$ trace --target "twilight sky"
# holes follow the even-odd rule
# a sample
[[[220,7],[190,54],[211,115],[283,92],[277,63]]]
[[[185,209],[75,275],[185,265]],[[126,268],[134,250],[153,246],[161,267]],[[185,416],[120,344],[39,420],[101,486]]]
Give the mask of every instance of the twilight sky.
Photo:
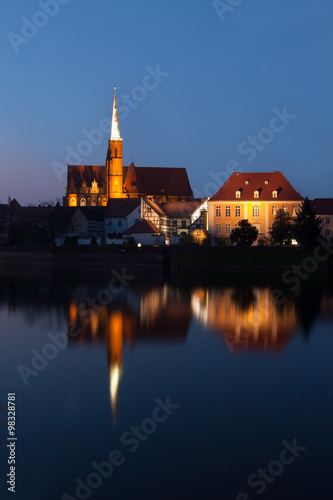
[[[234,170],[246,172],[280,170],[304,197],[333,197],[333,165],[332,161],[333,117],[332,89],[333,85],[333,5],[332,0],[187,0],[118,0],[3,0],[0,20],[1,38],[0,202],[6,203],[9,195],[25,205],[65,195],[65,163],[104,165],[109,133],[107,120],[111,120],[114,78],[116,78],[120,129],[124,142],[124,166],[133,161],[139,166],[186,166],[195,196],[212,195]]]

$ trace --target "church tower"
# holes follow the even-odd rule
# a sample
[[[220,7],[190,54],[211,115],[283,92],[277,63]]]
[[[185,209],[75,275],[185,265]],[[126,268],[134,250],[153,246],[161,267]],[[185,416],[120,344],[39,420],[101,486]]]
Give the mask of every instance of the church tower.
[[[116,85],[114,88],[114,98],[112,119],[111,128],[111,134],[109,142],[106,161],[107,179],[107,190],[109,198],[123,198],[123,170],[122,147],[122,139],[120,136],[116,95]]]

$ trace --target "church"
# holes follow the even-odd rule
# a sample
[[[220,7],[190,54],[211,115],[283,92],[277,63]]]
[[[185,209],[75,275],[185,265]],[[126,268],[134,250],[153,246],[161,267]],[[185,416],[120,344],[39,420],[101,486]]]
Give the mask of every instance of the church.
[[[128,166],[123,166],[123,140],[120,135],[116,94],[116,87],[114,87],[114,98],[110,137],[108,143],[108,148],[105,165],[100,166],[92,165],[67,165],[67,182],[66,195],[63,200],[63,205],[72,207],[79,206],[106,206],[109,199],[120,198],[138,198],[142,197],[153,198],[158,202],[185,201],[193,199],[193,195],[186,169],[182,168],[162,167],[137,167],[133,162]]]

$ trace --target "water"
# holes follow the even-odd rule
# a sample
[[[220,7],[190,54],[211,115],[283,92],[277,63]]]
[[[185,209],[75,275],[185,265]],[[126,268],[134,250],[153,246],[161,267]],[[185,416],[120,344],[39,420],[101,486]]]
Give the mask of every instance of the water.
[[[7,393],[16,393],[16,500],[95,499],[153,500],[158,499],[271,499],[333,499],[332,471],[332,405],[333,293],[326,277],[304,284],[295,294],[280,287],[280,276],[219,276],[211,280],[201,272],[192,280],[130,277],[108,273],[101,277],[85,272],[84,277],[59,271],[45,275],[2,272],[0,300],[1,413],[0,481],[2,498],[11,498],[6,483],[8,470],[6,440]]]

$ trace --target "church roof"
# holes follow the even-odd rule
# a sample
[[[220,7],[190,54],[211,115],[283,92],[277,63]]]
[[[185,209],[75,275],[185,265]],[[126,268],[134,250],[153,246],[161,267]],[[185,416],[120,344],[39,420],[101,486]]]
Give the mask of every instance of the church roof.
[[[152,234],[159,233],[159,231],[154,224],[150,221],[145,220],[141,220],[136,223],[124,232],[123,235],[138,234],[145,234],[150,233]]]
[[[191,188],[186,169],[185,168],[165,167],[135,167],[138,186],[138,190],[143,193],[149,195],[156,195],[163,194],[166,196],[179,196],[192,197],[193,193]]]
[[[93,181],[97,181],[99,187],[102,187],[103,183],[106,183],[106,169],[105,165],[101,166],[79,165],[68,165],[67,180],[68,187],[73,179],[75,187],[79,189],[84,181],[88,184],[86,185],[90,187]]]
[[[255,200],[259,201],[302,201],[303,197],[298,193],[280,171],[272,172],[248,173],[234,172],[214,196],[211,197],[211,201],[235,200],[244,201],[251,201]],[[259,191],[259,198],[254,198],[254,191]],[[240,198],[236,198],[237,190],[241,193]],[[277,197],[273,198],[273,191],[277,191]]]

